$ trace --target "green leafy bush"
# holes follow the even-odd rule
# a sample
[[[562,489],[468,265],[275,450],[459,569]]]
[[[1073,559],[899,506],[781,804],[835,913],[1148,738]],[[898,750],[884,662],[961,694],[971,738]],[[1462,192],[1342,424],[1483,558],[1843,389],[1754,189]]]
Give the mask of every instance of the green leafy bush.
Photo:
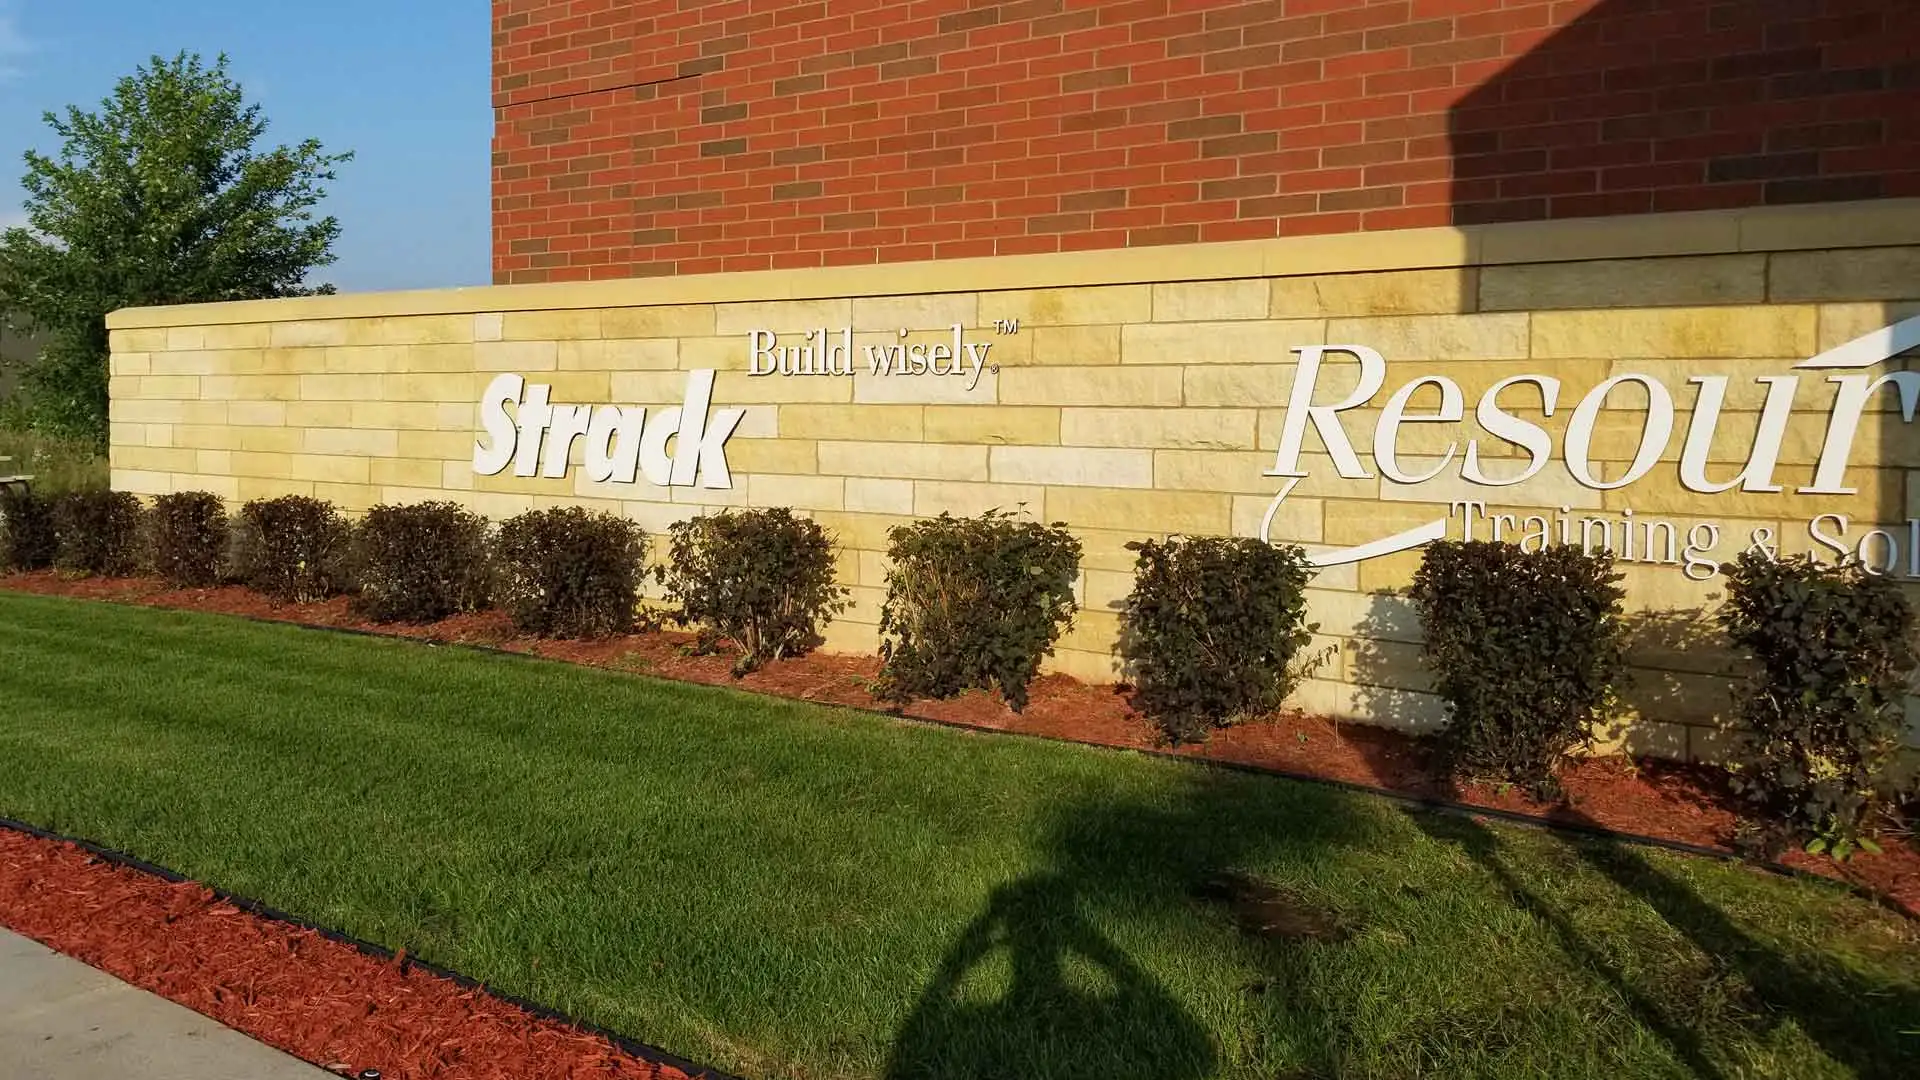
[[[543,636],[577,638],[623,633],[635,627],[643,569],[645,535],[636,522],[574,506],[525,513],[504,523],[495,542],[496,596],[521,631]]]
[[[10,572],[42,570],[52,566],[57,549],[54,526],[53,501],[50,497],[22,487],[10,485],[0,489],[0,568]]]
[[[1242,538],[1177,538],[1166,542],[1144,541],[1127,545],[1138,553],[1133,591],[1125,602],[1120,650],[1135,690],[1135,703],[1172,743],[1202,740],[1208,731],[1277,709],[1300,677],[1293,663],[1316,627],[1307,624],[1304,590],[1313,573],[1305,550]]]
[[[1028,686],[1077,609],[1072,595],[1082,546],[1063,526],[1017,521],[1011,513],[989,511],[973,519],[947,515],[896,527],[890,531],[888,590],[880,622],[882,667],[876,690],[880,699],[900,703],[916,697],[948,698],[968,689],[999,689],[1014,710],[1025,708]]]
[[[180,588],[206,588],[219,583],[229,537],[229,524],[222,501],[218,496],[207,492],[180,492],[158,496],[147,512],[147,549],[155,572],[170,584]]]
[[[834,544],[817,522],[796,517],[790,509],[778,508],[702,516],[671,524],[670,564],[655,571],[668,599],[681,605],[675,621],[699,627],[701,649],[714,650],[722,640],[732,642],[739,651],[734,673],[744,674],[771,660],[808,651],[820,642],[820,628],[846,607],[846,591],[835,584]]]
[[[247,502],[232,527],[232,573],[237,580],[276,600],[295,603],[320,601],[348,590],[349,584],[347,563],[351,526],[331,503],[302,495]]]
[[[139,567],[142,508],[138,497],[129,492],[97,491],[71,491],[54,499],[53,522],[56,541],[55,567],[65,574],[121,577],[133,575]]]
[[[1558,792],[1555,769],[1570,750],[1590,743],[1592,723],[1603,714],[1624,664],[1623,594],[1610,554],[1557,545],[1532,554],[1506,543],[1441,541],[1429,545],[1409,593],[1426,627],[1423,658],[1450,713],[1439,739],[1443,759],[1456,775],[1513,782],[1544,798]]]
[[[1752,668],[1739,699],[1738,713],[1746,728],[1737,739],[1734,784],[1764,821],[1762,842],[1775,852],[1786,842],[1807,842],[1810,850],[1845,858],[1862,843],[1869,814],[1897,796],[1891,770],[1904,729],[1904,697],[1910,691],[1915,659],[1912,643],[1914,615],[1897,582],[1868,573],[1856,563],[1828,567],[1803,556],[1777,561],[1747,551],[1727,571],[1728,598],[1720,617],[1734,644],[1751,656]]]
[[[351,561],[358,592],[354,599],[355,610],[377,622],[434,622],[454,614],[483,609],[488,602],[487,520],[451,502],[438,501],[411,505],[374,506],[355,527],[351,543]]]

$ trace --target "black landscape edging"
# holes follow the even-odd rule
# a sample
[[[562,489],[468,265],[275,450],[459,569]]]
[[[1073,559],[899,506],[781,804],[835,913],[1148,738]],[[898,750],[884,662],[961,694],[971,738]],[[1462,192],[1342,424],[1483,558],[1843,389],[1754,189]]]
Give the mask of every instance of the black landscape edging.
[[[95,842],[65,835],[0,815],[0,827],[46,840],[70,844],[111,864],[152,876],[174,884],[193,884],[208,889],[216,899],[255,916],[311,932],[382,962],[392,962],[398,954],[394,950],[282,911],[264,903],[188,877],[170,869]],[[650,1064],[678,1070],[694,1080],[742,1080],[734,1075],[696,1064],[664,1050],[573,1017],[561,1011],[498,990],[474,978],[409,954],[402,962],[403,969],[416,968],[468,990],[477,991],[538,1018],[563,1025],[583,1033],[603,1038],[630,1056]]]
[[[1469,818],[1488,818],[1519,826],[1577,834],[1592,838],[1755,867],[1775,875],[1839,888],[1907,919],[1920,922],[1920,910],[1911,910],[1886,895],[1858,883],[1785,865],[1775,860],[1753,860],[1726,849],[1610,829],[1603,826],[1425,796],[1382,787],[1267,766],[1215,759],[1154,748],[1128,747],[908,715],[897,709],[844,704],[788,696],[742,686],[710,683],[582,663],[496,646],[360,628],[326,625],[260,615],[198,611],[194,609],[102,599],[21,592],[64,599],[200,615],[216,615],[262,625],[286,627],[381,640],[405,642],[597,671],[673,685],[726,690],[776,701],[843,709],[904,722],[967,732],[1134,754],[1231,772],[1290,780],[1373,796],[1431,812]]]

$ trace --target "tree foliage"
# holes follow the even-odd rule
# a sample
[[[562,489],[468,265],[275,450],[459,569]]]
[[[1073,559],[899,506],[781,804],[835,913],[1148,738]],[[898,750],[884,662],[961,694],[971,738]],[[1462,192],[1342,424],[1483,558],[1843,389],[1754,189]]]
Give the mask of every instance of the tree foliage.
[[[25,387],[34,426],[59,434],[105,440],[109,351],[105,315],[122,307],[269,298],[332,292],[331,286],[306,286],[307,274],[334,261],[331,249],[341,230],[336,219],[313,213],[336,166],[352,156],[326,154],[317,140],[260,149],[268,123],[230,76],[224,54],[210,68],[196,55],[182,53],[169,60],[157,56],[123,80],[93,113],[69,106],[64,116],[48,112],[44,120],[63,142],[56,156],[25,153],[28,226],[0,233],[0,310],[21,329],[39,331],[48,342],[26,372]]]

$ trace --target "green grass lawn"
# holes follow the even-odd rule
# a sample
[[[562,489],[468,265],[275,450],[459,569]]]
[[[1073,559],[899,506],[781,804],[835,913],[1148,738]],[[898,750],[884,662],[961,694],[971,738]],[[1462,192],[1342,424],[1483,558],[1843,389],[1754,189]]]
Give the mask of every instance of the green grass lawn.
[[[1136,755],[921,727],[874,716],[535,661],[209,617],[0,593],[0,813],[97,840],[300,915],[418,955],[700,1061],[755,1077],[1735,1077],[1920,1076],[1920,937],[1913,926],[1839,890],[1707,860],[1404,811],[1384,800]],[[1350,929],[1343,941],[1256,937],[1194,886],[1221,869],[1259,876]]]

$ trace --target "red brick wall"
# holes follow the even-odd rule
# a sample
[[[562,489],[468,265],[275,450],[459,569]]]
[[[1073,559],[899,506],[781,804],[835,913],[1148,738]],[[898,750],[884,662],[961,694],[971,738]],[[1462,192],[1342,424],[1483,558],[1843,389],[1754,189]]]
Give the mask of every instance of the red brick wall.
[[[898,0],[494,0],[494,266],[499,283],[866,263],[1789,202],[1920,195],[1920,0]]]

